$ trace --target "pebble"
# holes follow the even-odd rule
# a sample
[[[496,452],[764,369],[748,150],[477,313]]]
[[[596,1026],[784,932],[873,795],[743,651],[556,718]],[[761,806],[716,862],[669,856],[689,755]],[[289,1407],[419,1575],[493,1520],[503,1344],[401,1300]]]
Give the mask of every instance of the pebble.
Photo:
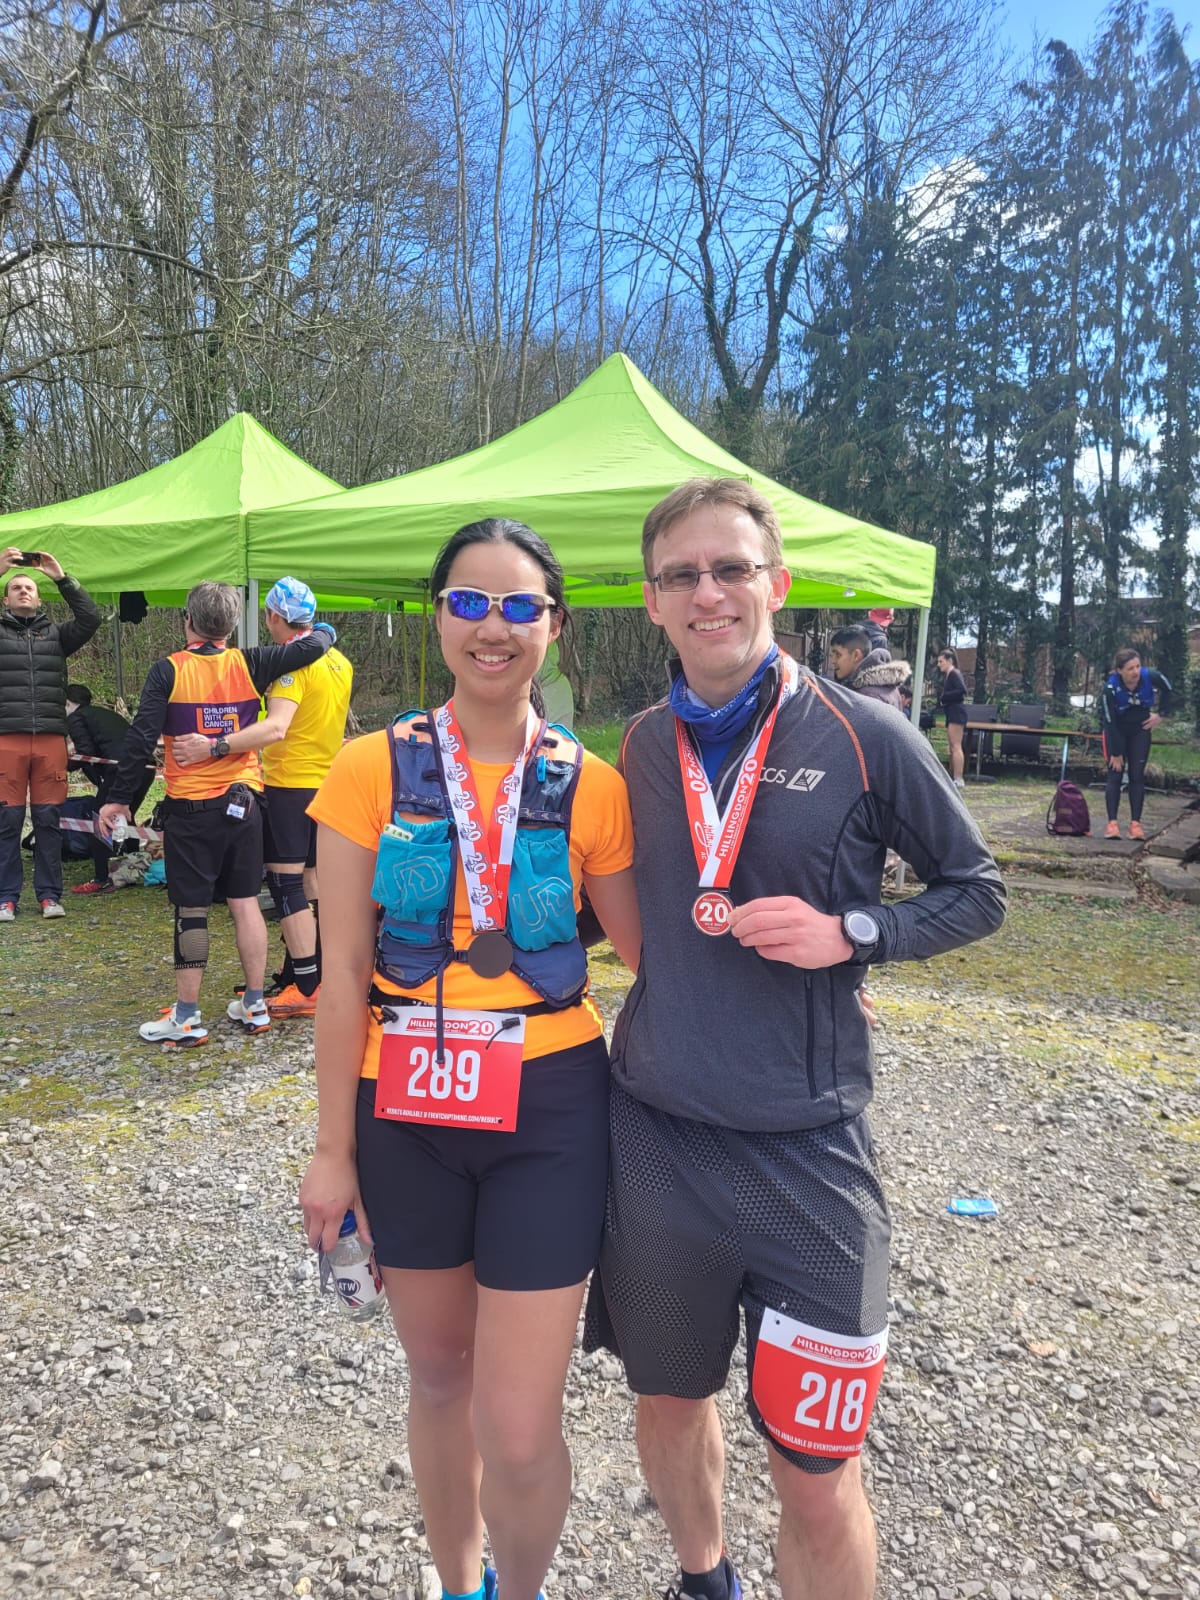
[[[0,1593],[45,1600],[124,1594],[186,1600],[441,1600],[405,1446],[406,1362],[385,1327],[351,1325],[318,1291],[296,1221],[294,1190],[314,1133],[309,1031],[301,1024],[193,1065],[83,1048],[68,1036],[55,1059],[55,1081],[93,1086],[97,1105],[112,1097],[115,1068],[137,1061],[140,1105],[0,1129],[0,1204],[13,1229],[50,1268],[67,1272],[77,1248],[97,1262],[53,1308],[11,1273],[0,1301]],[[1111,1061],[1113,1014],[1067,1006],[1052,1016],[1054,1060],[1038,1057],[1029,1016],[999,999],[981,1023],[930,997],[927,1010],[900,1005],[878,1037],[879,1097],[871,1118],[894,1222],[888,1365],[863,1464],[880,1531],[880,1600],[1200,1599],[1200,1258],[1184,1254],[1197,1229],[1194,1161],[1172,1129],[1200,1119],[1195,1075],[1145,1078]],[[660,1518],[637,1470],[632,1404],[615,1357],[576,1355],[569,1378],[567,1430],[576,1469],[571,1513],[547,1592],[555,1600],[658,1593],[675,1577]],[[744,1351],[738,1350],[721,1404],[728,1448],[728,1541],[753,1600],[778,1600],[772,1499],[761,1440],[744,1417]],[[944,1225],[945,1194],[977,1192],[1002,1199],[1002,1229]],[[1189,1017],[1147,1017],[1200,1046],[1200,1026]],[[887,1017],[887,968],[879,971],[881,1004]]]

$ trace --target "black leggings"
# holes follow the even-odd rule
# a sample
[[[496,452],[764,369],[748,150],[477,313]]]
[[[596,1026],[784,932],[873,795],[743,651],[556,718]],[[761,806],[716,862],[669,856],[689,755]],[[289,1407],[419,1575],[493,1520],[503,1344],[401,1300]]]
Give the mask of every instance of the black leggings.
[[[1132,821],[1140,821],[1145,797],[1145,771],[1151,744],[1151,729],[1145,727],[1126,733],[1124,771],[1128,771],[1130,814]],[[1117,819],[1123,781],[1123,772],[1115,771],[1110,767],[1107,772],[1106,789],[1107,820],[1112,821]]]

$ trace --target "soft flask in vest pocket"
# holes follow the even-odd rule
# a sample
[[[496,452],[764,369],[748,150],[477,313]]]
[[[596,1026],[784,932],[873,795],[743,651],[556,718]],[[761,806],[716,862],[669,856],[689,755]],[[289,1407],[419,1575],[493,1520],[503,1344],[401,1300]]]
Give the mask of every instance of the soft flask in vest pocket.
[[[453,857],[448,825],[441,820],[428,822],[409,821],[380,835],[371,895],[383,910],[379,940],[380,952],[390,977],[407,987],[422,984],[434,976],[446,959],[445,913],[449,897]]]
[[[571,941],[576,935],[576,916],[573,885],[570,872],[569,845],[565,832],[556,828],[536,828],[518,831],[515,842],[507,912],[508,931],[515,945],[521,950],[535,952]]]

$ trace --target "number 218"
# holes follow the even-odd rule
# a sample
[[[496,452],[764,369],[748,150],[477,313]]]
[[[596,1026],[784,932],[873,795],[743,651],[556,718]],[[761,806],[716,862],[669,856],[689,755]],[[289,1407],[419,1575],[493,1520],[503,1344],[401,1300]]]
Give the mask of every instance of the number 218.
[[[806,1371],[800,1383],[801,1392],[807,1396],[796,1408],[795,1421],[817,1431],[832,1431],[836,1429],[852,1436],[861,1425],[867,1386],[863,1378],[855,1378],[846,1383],[843,1397],[843,1379],[839,1377],[828,1387],[824,1375],[816,1371]],[[819,1412],[829,1390],[823,1418]]]

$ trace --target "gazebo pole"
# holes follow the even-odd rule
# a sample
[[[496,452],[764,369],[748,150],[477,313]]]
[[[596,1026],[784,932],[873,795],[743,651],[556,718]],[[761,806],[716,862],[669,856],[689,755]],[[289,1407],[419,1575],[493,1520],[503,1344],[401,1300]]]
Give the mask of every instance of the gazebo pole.
[[[115,662],[115,690],[116,698],[123,701],[124,697],[123,666],[121,624],[119,605],[118,600],[118,608],[114,613],[112,619]]]
[[[404,602],[400,600],[397,604],[400,620],[400,629],[402,664],[404,691],[404,704],[409,704],[411,700],[410,673],[410,657],[409,642]]]
[[[926,653],[928,642],[930,607],[920,609],[917,649],[913,670],[913,691],[910,718],[916,728],[920,728],[921,704],[924,686]],[[895,886],[897,891],[904,891],[906,880],[906,863],[901,859],[898,865]]]
[[[426,689],[426,670],[428,627],[428,601],[427,594],[423,594],[422,605],[419,662],[419,681],[418,704],[424,708]]]
[[[259,582],[257,578],[249,578],[247,584],[245,626],[245,644],[251,648],[259,643]]]

